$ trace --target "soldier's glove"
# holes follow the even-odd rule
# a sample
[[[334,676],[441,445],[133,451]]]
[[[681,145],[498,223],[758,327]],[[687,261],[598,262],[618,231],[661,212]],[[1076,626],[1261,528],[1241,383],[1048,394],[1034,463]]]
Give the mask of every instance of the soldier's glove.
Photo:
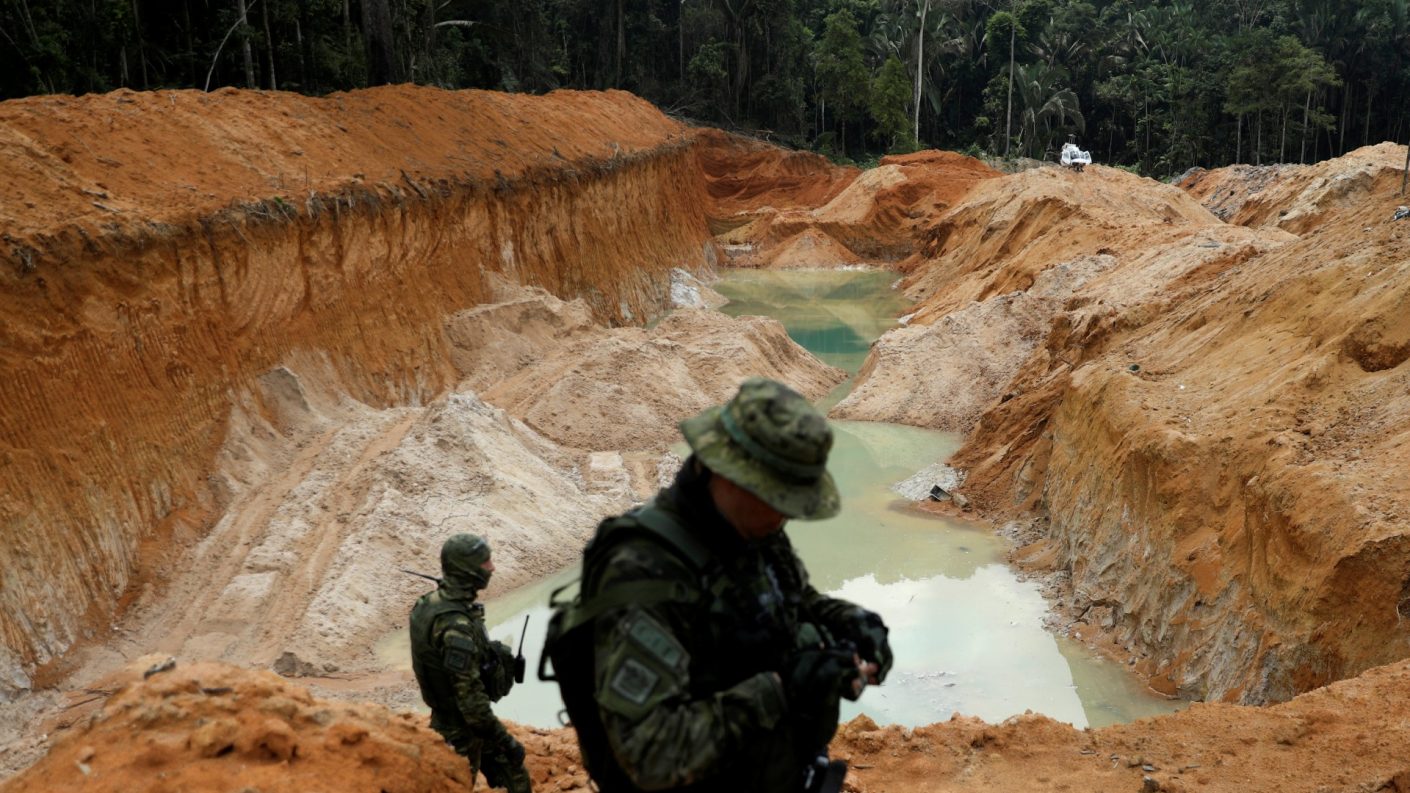
[[[808,648],[794,653],[787,661],[781,673],[793,728],[801,750],[811,753],[827,745],[837,730],[840,697],[852,694],[854,681],[859,677],[860,673],[851,650],[830,648]]]
[[[894,661],[888,638],[889,630],[879,615],[866,609],[857,608],[852,615],[844,631],[857,647],[858,653],[862,660],[877,664],[878,670],[876,677],[877,683],[883,683]]]
[[[516,739],[511,736],[507,745],[503,747],[502,752],[509,765],[514,766],[522,765],[526,756],[526,751],[523,745]]]

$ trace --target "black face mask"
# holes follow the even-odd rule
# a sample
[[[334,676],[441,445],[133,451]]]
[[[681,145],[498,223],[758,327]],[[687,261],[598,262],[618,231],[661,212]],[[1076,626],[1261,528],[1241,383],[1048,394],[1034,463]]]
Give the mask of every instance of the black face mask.
[[[493,573],[480,567],[470,569],[456,569],[443,571],[444,576],[442,585],[453,596],[474,596],[487,587]]]

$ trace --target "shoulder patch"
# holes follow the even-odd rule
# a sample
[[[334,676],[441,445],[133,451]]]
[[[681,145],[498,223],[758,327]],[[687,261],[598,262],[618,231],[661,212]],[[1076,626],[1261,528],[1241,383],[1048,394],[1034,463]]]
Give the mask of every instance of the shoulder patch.
[[[638,612],[632,616],[630,625],[626,629],[628,637],[636,644],[669,669],[677,669],[684,665],[686,652],[679,642],[655,619],[646,613]]]
[[[463,673],[471,670],[472,662],[476,648],[474,643],[470,638],[455,632],[447,632],[444,637],[444,645],[443,662],[446,668],[452,672]]]
[[[611,689],[628,701],[637,705],[644,704],[660,679],[660,675],[634,659],[628,658],[623,662],[610,682]]]

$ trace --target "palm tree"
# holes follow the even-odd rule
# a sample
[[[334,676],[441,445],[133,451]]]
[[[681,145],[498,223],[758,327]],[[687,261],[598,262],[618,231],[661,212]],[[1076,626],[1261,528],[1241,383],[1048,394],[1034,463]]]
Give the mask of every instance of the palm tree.
[[[872,52],[882,61],[894,55],[906,62],[914,73],[914,87],[912,98],[913,133],[919,143],[921,106],[928,98],[938,114],[941,93],[933,89],[935,70],[943,74],[942,55],[955,52],[959,47],[958,39],[949,36],[955,18],[941,5],[946,0],[888,0],[882,4],[882,12],[875,22],[870,41]]]
[[[1047,151],[1053,147],[1055,132],[1063,128],[1070,128],[1080,133],[1085,130],[1085,120],[1080,110],[1080,104],[1075,92],[1065,86],[1067,75],[1063,69],[1040,63],[1018,66],[1015,86],[1020,106],[1020,151],[1036,158],[1042,158]]]

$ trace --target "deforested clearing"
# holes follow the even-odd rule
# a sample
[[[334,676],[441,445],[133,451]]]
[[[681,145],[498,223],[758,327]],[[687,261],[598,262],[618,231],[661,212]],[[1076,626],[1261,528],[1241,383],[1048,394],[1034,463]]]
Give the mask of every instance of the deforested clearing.
[[[834,416],[961,432],[953,500],[893,508],[966,514],[1004,526],[1020,570],[1045,580],[1057,632],[1114,657],[1158,691],[1199,701],[1176,714],[1084,731],[1033,713],[991,725],[965,714],[924,726],[879,725],[862,715],[842,727],[831,749],[852,764],[848,790],[1404,790],[1410,644],[1410,365],[1410,221],[1395,220],[1405,147],[1385,143],[1301,168],[1210,170],[1174,186],[1099,165],[1000,172],[972,157],[931,151],[885,159],[868,171],[675,120],[626,92],[519,95],[397,86],[312,98],[274,92],[128,92],[0,103],[0,221],[0,526],[0,694],[17,715],[4,724],[6,790],[145,789],[156,774],[170,790],[464,789],[469,772],[417,714],[415,681],[373,651],[425,585],[396,568],[432,571],[443,539],[471,528],[495,542],[499,568],[490,597],[505,595],[572,565],[597,522],[649,497],[678,467],[676,422],[729,396],[743,377],[769,375],[820,401],[846,379],[769,318],[725,316],[705,288],[723,265],[892,268],[912,308],[876,343]],[[536,786],[587,789],[571,730],[518,726]],[[169,655],[177,667],[140,678]]]

